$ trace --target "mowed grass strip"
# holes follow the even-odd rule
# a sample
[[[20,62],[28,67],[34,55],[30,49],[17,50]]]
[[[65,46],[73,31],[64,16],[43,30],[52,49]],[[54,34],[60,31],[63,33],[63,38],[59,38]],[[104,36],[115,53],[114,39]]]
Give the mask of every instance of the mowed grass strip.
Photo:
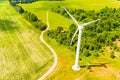
[[[44,74],[51,66],[53,62],[53,57],[51,51],[39,40],[40,32],[40,31],[36,29],[19,14],[10,6],[8,2],[4,1],[6,2],[2,2],[3,5],[0,6],[0,43],[0,79],[3,80],[34,80],[38,78]],[[5,5],[7,6],[4,6]]]

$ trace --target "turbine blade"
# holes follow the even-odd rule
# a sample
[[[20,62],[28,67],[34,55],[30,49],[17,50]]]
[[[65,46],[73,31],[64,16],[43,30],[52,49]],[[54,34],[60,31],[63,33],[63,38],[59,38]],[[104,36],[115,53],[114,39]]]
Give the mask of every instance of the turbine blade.
[[[78,27],[79,26],[78,21],[68,12],[66,8],[63,9],[67,12],[67,13],[72,19],[75,23]]]
[[[94,20],[87,23],[80,25],[82,26],[86,26],[90,24],[101,20],[102,19],[96,19],[98,20]]]
[[[75,37],[78,31],[78,29],[77,29],[74,34],[71,41],[70,45],[72,45],[73,40]]]

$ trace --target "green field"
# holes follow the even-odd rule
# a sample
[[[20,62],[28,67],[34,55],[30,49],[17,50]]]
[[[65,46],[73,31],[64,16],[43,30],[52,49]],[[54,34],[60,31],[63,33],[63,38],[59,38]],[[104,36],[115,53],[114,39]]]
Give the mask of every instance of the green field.
[[[51,66],[53,62],[53,57],[51,51],[39,40],[40,34],[41,32],[35,28],[19,14],[13,9],[8,2],[3,0],[1,4],[0,2],[0,80],[35,80],[42,76]]]
[[[26,4],[28,5],[24,4],[20,4],[24,9],[29,11],[33,13],[38,16],[38,18],[42,19],[43,22],[46,23],[46,11],[51,9],[52,8],[59,6],[62,6],[63,8],[65,7],[70,8],[68,7],[72,8],[76,8],[88,10],[96,10],[96,11],[101,9],[107,6],[109,7],[118,8],[119,8],[120,4],[120,1],[114,0],[102,0],[98,1],[94,0],[90,1],[86,0],[66,0],[64,1],[40,1],[34,2],[31,4]],[[49,28],[52,29],[53,29],[57,27],[58,26],[63,26],[65,30],[66,29],[69,27],[70,23],[74,23],[73,22],[71,19],[69,20],[62,16],[58,14],[50,12],[49,14],[50,16],[49,15],[50,19],[49,17],[50,26],[53,26]]]
[[[44,37],[47,42],[53,47],[56,52],[58,56],[58,65],[54,73],[50,75],[47,79],[48,80],[119,80],[120,78],[120,67],[119,62],[120,58],[118,57],[113,60],[114,59],[109,58],[108,54],[109,55],[107,50],[100,54],[107,54],[105,55],[107,56],[102,55],[98,58],[96,58],[92,56],[88,58],[85,58],[81,61],[79,61],[80,66],[82,67],[80,71],[73,71],[72,68],[71,68],[74,63],[75,56],[75,52],[72,51],[68,49],[64,46],[60,46],[55,40],[48,38],[46,34],[44,34]],[[21,4],[21,5],[24,9],[29,11],[33,13],[38,16],[38,18],[42,19],[45,23],[46,21],[46,12],[52,8],[57,7],[55,6],[60,6],[69,8],[79,8],[87,10],[95,10],[97,11],[107,6],[110,7],[115,8],[119,8],[120,4],[120,2],[116,0],[98,0],[100,1],[94,0],[73,0],[68,0],[64,1],[58,2],[41,1],[35,2],[31,4]],[[64,27],[64,29],[68,29],[69,25],[72,23],[73,23],[71,19],[68,19],[58,14],[54,13],[50,11],[49,13],[49,17],[50,29],[54,29],[60,26]],[[90,72],[86,67],[89,65],[93,65],[92,70],[92,72]],[[98,66],[103,63],[106,66]],[[100,53],[99,50],[98,53]],[[107,66],[107,68],[104,67]],[[96,67],[93,66],[95,65]]]
[[[53,63],[53,58],[52,54],[49,50],[39,39],[40,34],[41,32],[28,22],[10,6],[8,2],[2,0],[0,4],[0,56],[0,80],[35,80],[45,73]],[[73,71],[71,67],[74,63],[75,57],[75,52],[72,51],[66,48],[65,46],[61,45],[61,46],[53,39],[48,38],[46,34],[44,34],[44,38],[54,49],[57,53],[58,57],[58,64],[56,69],[52,75],[48,76],[47,80],[120,80],[120,63],[119,65],[120,58],[118,57],[114,59],[109,58],[108,50],[106,48],[105,52],[101,53],[100,57],[96,58],[92,56],[83,58],[79,63],[81,67],[81,70],[76,72],[77,71]],[[24,9],[33,13],[41,20],[45,23],[46,23],[46,12],[52,8],[59,6],[70,8],[79,8],[87,10],[95,10],[97,11],[107,6],[115,8],[119,8],[120,4],[120,2],[116,0],[98,0],[100,1],[94,0],[89,1],[87,0],[67,0],[59,2],[55,1],[51,2],[47,1],[42,1],[34,2],[30,4],[20,4]],[[53,13],[51,10],[49,13],[49,17],[50,29],[54,29],[59,26],[62,26],[66,30],[73,21],[60,15],[61,14]],[[90,72],[87,68],[88,64],[89,65],[93,66]],[[117,55],[120,55],[120,53],[117,53]],[[102,54],[106,54],[107,55],[102,55]],[[100,53],[99,50],[98,53]],[[103,65],[100,64],[105,64]]]

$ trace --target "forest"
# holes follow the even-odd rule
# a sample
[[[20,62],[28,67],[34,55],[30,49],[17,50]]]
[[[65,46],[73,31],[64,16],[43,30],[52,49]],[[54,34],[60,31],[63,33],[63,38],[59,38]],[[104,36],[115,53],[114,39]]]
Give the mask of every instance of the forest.
[[[110,46],[113,50],[120,51],[120,48],[113,42],[120,39],[120,8],[119,9],[104,7],[106,8],[101,9],[100,11],[96,11],[92,10],[87,11],[83,9],[74,9],[68,8],[69,12],[80,22],[83,23],[88,22],[92,20],[98,19],[102,19],[100,20],[102,21],[91,24],[90,25],[83,28],[82,36],[81,47],[81,53],[86,53],[83,55],[88,56],[90,56],[92,51],[103,51],[103,49],[102,48],[106,46]],[[56,40],[59,44],[60,45],[64,45],[68,47],[70,49],[74,51],[76,50],[77,42],[77,37],[78,37],[77,35],[73,41],[72,46],[70,46],[70,43],[73,35],[77,28],[77,26],[76,25],[72,23],[69,27],[69,29],[68,30],[64,30],[64,27],[60,26],[59,25],[56,29],[47,31],[47,36],[51,38]],[[59,14],[64,16],[68,18],[70,18],[68,14],[65,11],[63,7],[57,6],[56,8],[52,8],[52,11]],[[112,54],[115,52],[110,53]],[[114,58],[113,54],[112,57]]]

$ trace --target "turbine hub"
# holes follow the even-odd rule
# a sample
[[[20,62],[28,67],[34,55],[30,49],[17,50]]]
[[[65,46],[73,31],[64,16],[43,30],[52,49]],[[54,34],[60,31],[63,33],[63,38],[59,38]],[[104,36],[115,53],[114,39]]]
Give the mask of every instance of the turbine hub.
[[[82,27],[80,24],[78,28],[82,30],[83,29],[83,25]]]

